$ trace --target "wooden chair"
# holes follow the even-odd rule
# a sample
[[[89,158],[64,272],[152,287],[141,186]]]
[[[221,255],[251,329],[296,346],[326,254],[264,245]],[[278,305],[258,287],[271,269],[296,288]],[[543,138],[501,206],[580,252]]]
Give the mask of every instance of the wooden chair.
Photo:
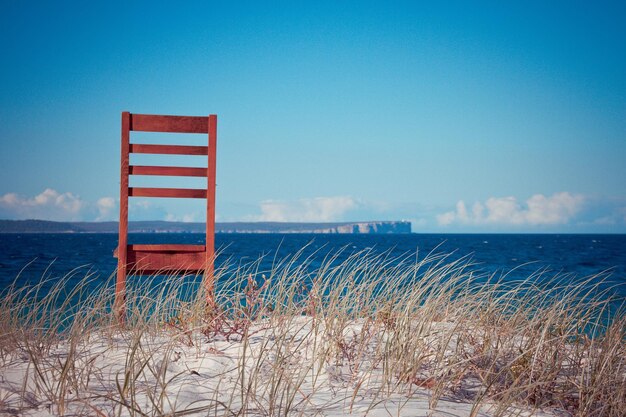
[[[115,301],[115,309],[122,318],[125,314],[125,288],[127,274],[156,274],[204,273],[208,302],[212,302],[215,247],[214,241],[215,221],[216,153],[217,127],[217,116],[199,117],[134,114],[123,111],[121,134],[121,165],[119,243],[114,255],[118,260]],[[128,197],[149,197],[202,198],[206,199],[206,240],[204,245],[170,244],[128,244]],[[207,146],[160,145],[130,143],[130,131],[155,132],[191,133],[208,134]],[[142,175],[207,177],[207,189],[159,188],[129,187],[129,175]],[[150,154],[199,155],[207,157],[208,168],[129,165],[129,154]]]

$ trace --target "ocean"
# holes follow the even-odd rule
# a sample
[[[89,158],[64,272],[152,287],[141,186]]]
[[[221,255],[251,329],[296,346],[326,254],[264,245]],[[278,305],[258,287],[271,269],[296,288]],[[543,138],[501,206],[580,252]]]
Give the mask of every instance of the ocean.
[[[507,275],[505,279],[523,279],[540,270],[548,271],[542,277],[558,276],[573,280],[597,274],[608,281],[602,285],[619,298],[626,299],[626,235],[520,234],[393,234],[385,235],[363,234],[217,234],[216,245],[219,250],[217,265],[238,265],[253,262],[263,257],[259,269],[268,270],[276,259],[283,259],[293,255],[304,247],[301,259],[312,256],[311,268],[318,266],[327,255],[339,252],[338,262],[357,251],[368,250],[374,253],[388,253],[390,257],[422,259],[428,252],[447,253],[450,260],[471,257],[475,271],[495,276]],[[81,279],[89,270],[97,276],[96,282],[110,279],[116,267],[113,251],[117,244],[117,234],[0,234],[0,290],[14,282],[19,286],[35,283],[45,277],[54,280],[78,268],[75,279]],[[129,243],[202,243],[204,235],[188,233],[148,234],[129,235]]]

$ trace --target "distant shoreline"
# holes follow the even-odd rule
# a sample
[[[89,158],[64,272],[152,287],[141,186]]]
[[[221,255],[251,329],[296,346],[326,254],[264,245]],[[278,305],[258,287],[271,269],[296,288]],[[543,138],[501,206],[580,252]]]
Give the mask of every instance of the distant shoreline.
[[[230,222],[216,223],[216,233],[297,233],[330,234],[406,234],[411,233],[411,223],[407,221],[369,221],[365,222],[304,223],[286,222]],[[118,233],[118,222],[61,222],[41,220],[0,220],[0,233]],[[205,233],[205,223],[194,223],[159,221],[130,221],[129,226],[129,232],[134,233]]]

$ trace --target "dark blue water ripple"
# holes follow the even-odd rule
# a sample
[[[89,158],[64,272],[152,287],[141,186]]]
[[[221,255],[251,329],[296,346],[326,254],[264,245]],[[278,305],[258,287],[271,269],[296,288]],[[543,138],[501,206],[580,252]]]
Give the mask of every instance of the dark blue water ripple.
[[[244,234],[221,234],[216,236],[216,243],[220,251],[218,266],[227,261],[235,265],[254,261],[266,254],[260,269],[270,269],[273,260],[293,255],[305,246],[302,259],[314,253],[313,268],[328,254],[344,249],[338,261],[359,250],[370,249],[375,253],[389,252],[391,257],[419,253],[420,258],[432,251],[451,253],[451,261],[470,254],[476,264],[475,268],[489,274],[499,274],[515,269],[508,279],[523,279],[538,270],[546,268],[552,271],[545,276],[552,276],[556,273],[569,274],[573,277],[583,277],[611,270],[610,280],[618,285],[616,291],[619,296],[626,296],[626,235],[580,235],[446,234],[373,235]],[[112,253],[117,244],[117,234],[1,234],[0,239],[0,289],[6,288],[22,271],[17,284],[36,283],[44,277],[62,277],[75,268],[84,267],[84,271],[91,270],[103,280],[111,276],[117,265]],[[203,243],[203,234],[141,234],[129,236],[130,243]],[[77,280],[85,274],[77,273]]]

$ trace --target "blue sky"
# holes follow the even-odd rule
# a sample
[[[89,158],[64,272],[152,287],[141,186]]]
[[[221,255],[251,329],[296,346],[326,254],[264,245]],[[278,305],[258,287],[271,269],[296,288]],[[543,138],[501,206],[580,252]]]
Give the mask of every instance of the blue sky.
[[[3,58],[0,68],[0,218],[38,218],[56,220],[116,220],[119,189],[120,112],[192,115],[218,114],[217,221],[317,221],[410,220],[417,232],[626,232],[626,6],[617,2],[273,2],[213,3],[105,2],[95,5],[83,2],[2,2],[0,8],[0,40]],[[131,219],[204,220],[200,202],[138,199],[132,203]]]

